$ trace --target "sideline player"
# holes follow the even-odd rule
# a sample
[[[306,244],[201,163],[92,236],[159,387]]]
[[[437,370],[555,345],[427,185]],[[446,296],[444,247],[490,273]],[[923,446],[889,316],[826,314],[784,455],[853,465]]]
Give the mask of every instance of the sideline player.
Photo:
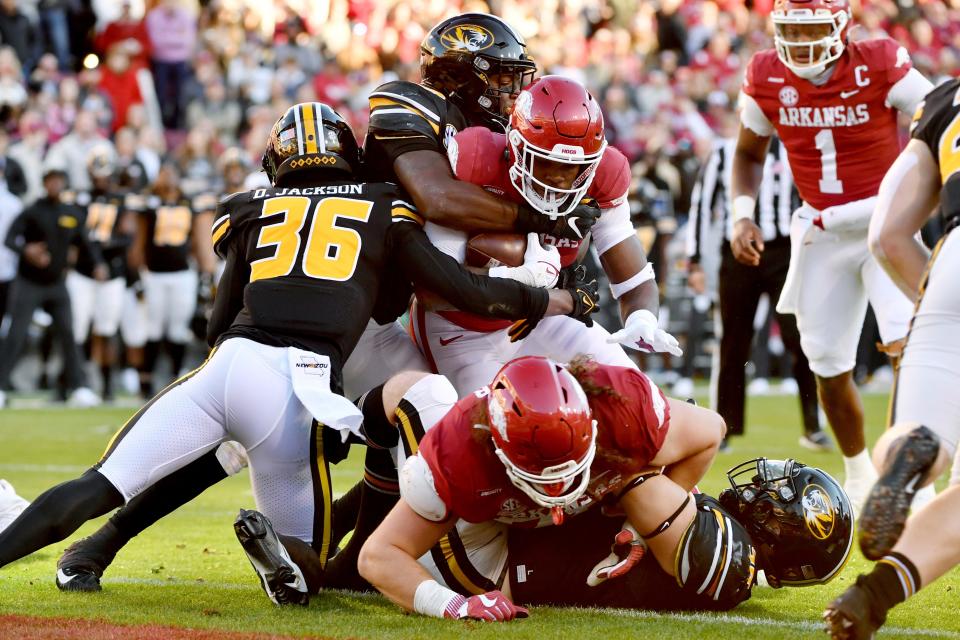
[[[629,163],[619,151],[606,145],[602,110],[591,94],[579,83],[559,76],[543,76],[520,92],[509,120],[508,135],[473,126],[457,134],[448,145],[448,158],[457,178],[477,185],[511,202],[526,203],[546,218],[568,215],[586,195],[597,202],[602,213],[591,231],[602,265],[610,279],[612,296],[619,301],[625,328],[612,336],[602,326],[544,320],[519,343],[510,324],[453,310],[428,312],[429,298],[420,297],[411,316],[416,341],[435,371],[448,377],[462,396],[488,383],[506,362],[523,355],[543,355],[565,363],[584,353],[600,362],[622,366],[635,366],[616,341],[647,350],[682,354],[675,338],[657,326],[659,295],[654,273],[631,224],[627,193],[631,178]],[[427,224],[427,231],[436,246],[461,262],[465,261],[468,233]],[[583,242],[542,234],[543,244],[557,247],[563,268],[575,264]]]
[[[949,489],[908,517],[913,496],[919,488],[936,480],[954,459],[960,434],[960,403],[956,396],[960,375],[960,298],[955,285],[960,265],[959,237],[955,229],[960,217],[960,127],[960,80],[950,80],[928,94],[915,115],[910,142],[884,177],[870,228],[870,245],[877,259],[907,296],[918,301],[895,384],[890,427],[874,447],[874,459],[881,475],[870,494],[858,523],[861,549],[866,557],[879,562],[829,605],[824,615],[833,638],[856,640],[870,638],[885,621],[889,610],[960,563],[960,489],[957,485],[960,469],[955,461]],[[916,238],[919,230],[937,210],[938,203],[948,230],[931,255]]]
[[[575,516],[603,499],[621,504],[665,573],[688,579],[688,565],[674,566],[677,548],[696,548],[709,538],[724,547],[723,565],[738,575],[754,562],[749,549],[737,549],[725,536],[707,536],[710,520],[724,529],[735,526],[707,509],[702,516],[687,492],[689,478],[662,476],[637,470],[661,464],[676,455],[677,435],[669,431],[658,451],[659,430],[648,411],[656,405],[642,393],[636,369],[576,363],[568,370],[542,358],[528,357],[508,363],[490,386],[460,401],[437,425],[427,430],[417,454],[408,458],[401,472],[402,501],[363,547],[359,571],[388,597],[408,609],[433,616],[508,619],[517,612],[502,592],[506,555],[505,524],[526,527],[563,522],[565,514]],[[739,489],[755,486],[749,502],[783,509],[785,520],[802,517],[809,474],[789,481],[796,494],[779,498],[775,493],[794,472],[781,466],[780,473],[738,468],[749,476]],[[817,578],[828,579],[836,573],[849,551],[853,525],[848,504],[823,515],[838,523],[834,555],[816,564]],[[797,581],[798,536],[785,536],[770,575],[782,577],[785,583]],[[717,414],[686,404],[701,417],[700,423],[722,425]],[[590,432],[591,408],[596,441],[588,445],[579,440]],[[716,572],[711,596],[721,591],[721,572]],[[729,594],[752,585],[745,583],[729,582]],[[829,495],[841,500],[844,494],[834,482]],[[419,391],[414,387],[408,395],[414,408]],[[737,544],[750,541],[745,533],[738,532]],[[697,572],[713,573],[714,567],[698,566]],[[738,498],[733,496],[730,508],[738,509]],[[455,562],[445,559],[451,549]]]
[[[896,112],[911,113],[932,85],[912,67],[907,50],[891,39],[848,41],[851,13],[847,0],[776,0],[773,15],[775,49],[756,53],[748,65],[741,95],[741,124],[734,158],[732,183],[734,228],[730,244],[736,258],[745,264],[758,266],[763,250],[762,232],[751,219],[769,139],[776,132],[786,149],[803,205],[794,213],[791,228],[791,263],[776,311],[796,314],[802,348],[817,379],[819,396],[844,457],[846,491],[858,509],[876,477],[865,443],[862,405],[852,375],[859,336],[868,300],[877,316],[881,337],[888,352],[894,355],[907,331],[911,305],[870,255],[865,235],[881,178],[899,152]]]
[[[85,521],[118,507],[154,483],[233,437],[247,449],[256,501],[276,521],[278,530],[325,551],[328,521],[314,510],[316,504],[329,505],[329,498],[319,501],[315,493],[329,493],[329,474],[322,455],[323,427],[356,435],[362,415],[354,405],[339,395],[341,364],[355,344],[372,310],[381,271],[395,264],[416,281],[441,290],[466,309],[520,319],[567,312],[584,316],[595,303],[586,289],[541,291],[506,279],[480,277],[470,273],[433,248],[422,231],[417,211],[399,199],[394,185],[358,182],[359,153],[351,130],[337,113],[321,103],[303,103],[289,109],[273,128],[264,157],[265,168],[275,187],[235,195],[221,204],[222,214],[213,226],[214,246],[228,261],[210,326],[216,345],[205,363],[167,388],[135,414],[111,441],[102,460],[80,477],[44,492],[0,537],[0,567],[73,533]],[[265,588],[276,600],[295,598],[304,577],[291,575],[291,584],[273,583],[261,575]],[[270,544],[267,531],[250,531],[253,546]]]
[[[163,163],[150,193],[146,195],[141,204],[135,248],[131,255],[135,268],[140,266],[147,312],[147,339],[141,376],[142,393],[146,398],[153,395],[153,374],[161,347],[165,346],[170,356],[174,378],[180,375],[188,343],[192,337],[190,323],[196,304],[199,278],[208,280],[214,271],[215,262],[207,230],[211,228],[216,201],[205,194],[192,200],[184,196],[180,190],[178,169],[171,163]],[[193,258],[196,268],[190,263]]]
[[[108,145],[93,148],[87,158],[87,166],[92,186],[89,192],[71,193],[69,197],[73,203],[86,210],[86,227],[92,243],[97,243],[109,272],[106,281],[98,282],[94,276],[95,265],[86,251],[79,252],[75,269],[67,274],[66,283],[71,299],[73,315],[74,338],[78,345],[83,345],[91,333],[91,358],[99,367],[102,380],[102,398],[107,401],[113,398],[112,369],[115,358],[114,340],[118,332],[124,307],[126,289],[127,253],[136,230],[136,216],[124,207],[124,197],[116,187],[113,151]]]

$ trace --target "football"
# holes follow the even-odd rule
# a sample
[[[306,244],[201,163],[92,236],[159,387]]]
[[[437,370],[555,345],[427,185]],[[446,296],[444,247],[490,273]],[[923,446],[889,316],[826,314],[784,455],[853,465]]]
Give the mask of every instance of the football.
[[[480,268],[489,268],[502,265],[516,267],[523,264],[523,259],[526,248],[526,236],[521,234],[501,232],[503,233],[483,233],[472,236],[467,243],[466,262],[468,266]]]

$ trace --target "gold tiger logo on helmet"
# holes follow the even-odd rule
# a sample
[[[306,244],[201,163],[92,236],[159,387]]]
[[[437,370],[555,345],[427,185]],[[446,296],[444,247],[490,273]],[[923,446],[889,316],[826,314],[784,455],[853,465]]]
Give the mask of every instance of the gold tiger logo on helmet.
[[[812,535],[817,539],[826,540],[832,533],[836,519],[835,511],[830,498],[826,492],[820,485],[810,484],[804,490],[801,502],[803,507],[805,524]]]
[[[480,25],[458,25],[444,32],[441,36],[441,40],[449,49],[472,52],[477,52],[488,48],[494,44],[494,38],[491,32]]]

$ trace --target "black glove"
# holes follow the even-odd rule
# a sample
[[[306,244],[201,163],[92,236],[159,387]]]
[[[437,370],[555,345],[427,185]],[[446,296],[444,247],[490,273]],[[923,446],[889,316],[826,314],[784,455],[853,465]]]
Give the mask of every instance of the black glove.
[[[566,269],[561,272],[560,284],[557,288],[563,289],[569,292],[573,300],[573,310],[567,315],[581,321],[588,327],[594,326],[591,315],[599,310],[599,286],[596,279],[586,282],[586,269],[580,265],[573,269]],[[516,342],[525,338],[535,329],[542,317],[536,317],[516,321],[508,329],[509,342]]]
[[[532,232],[546,234],[558,238],[573,240],[582,240],[590,229],[599,219],[601,211],[594,200],[584,200],[568,214],[553,218],[537,211],[525,204],[519,205],[516,221],[517,229],[526,233]]]

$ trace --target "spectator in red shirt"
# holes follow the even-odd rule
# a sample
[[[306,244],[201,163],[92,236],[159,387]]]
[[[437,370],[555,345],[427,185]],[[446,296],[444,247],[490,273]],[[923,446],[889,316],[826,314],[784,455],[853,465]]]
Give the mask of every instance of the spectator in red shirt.
[[[95,38],[95,48],[102,56],[106,56],[114,45],[121,45],[130,58],[130,65],[135,70],[147,67],[149,62],[150,48],[150,42],[146,27],[143,20],[135,18],[132,14],[130,0],[123,0],[121,4],[121,15],[115,20],[107,24],[103,30]]]
[[[99,88],[109,97],[114,115],[110,129],[115,132],[126,124],[129,107],[134,104],[141,104],[143,100],[137,79],[137,69],[132,63],[131,58],[128,53],[129,47],[121,42],[112,46],[107,52],[106,63],[102,69]]]

